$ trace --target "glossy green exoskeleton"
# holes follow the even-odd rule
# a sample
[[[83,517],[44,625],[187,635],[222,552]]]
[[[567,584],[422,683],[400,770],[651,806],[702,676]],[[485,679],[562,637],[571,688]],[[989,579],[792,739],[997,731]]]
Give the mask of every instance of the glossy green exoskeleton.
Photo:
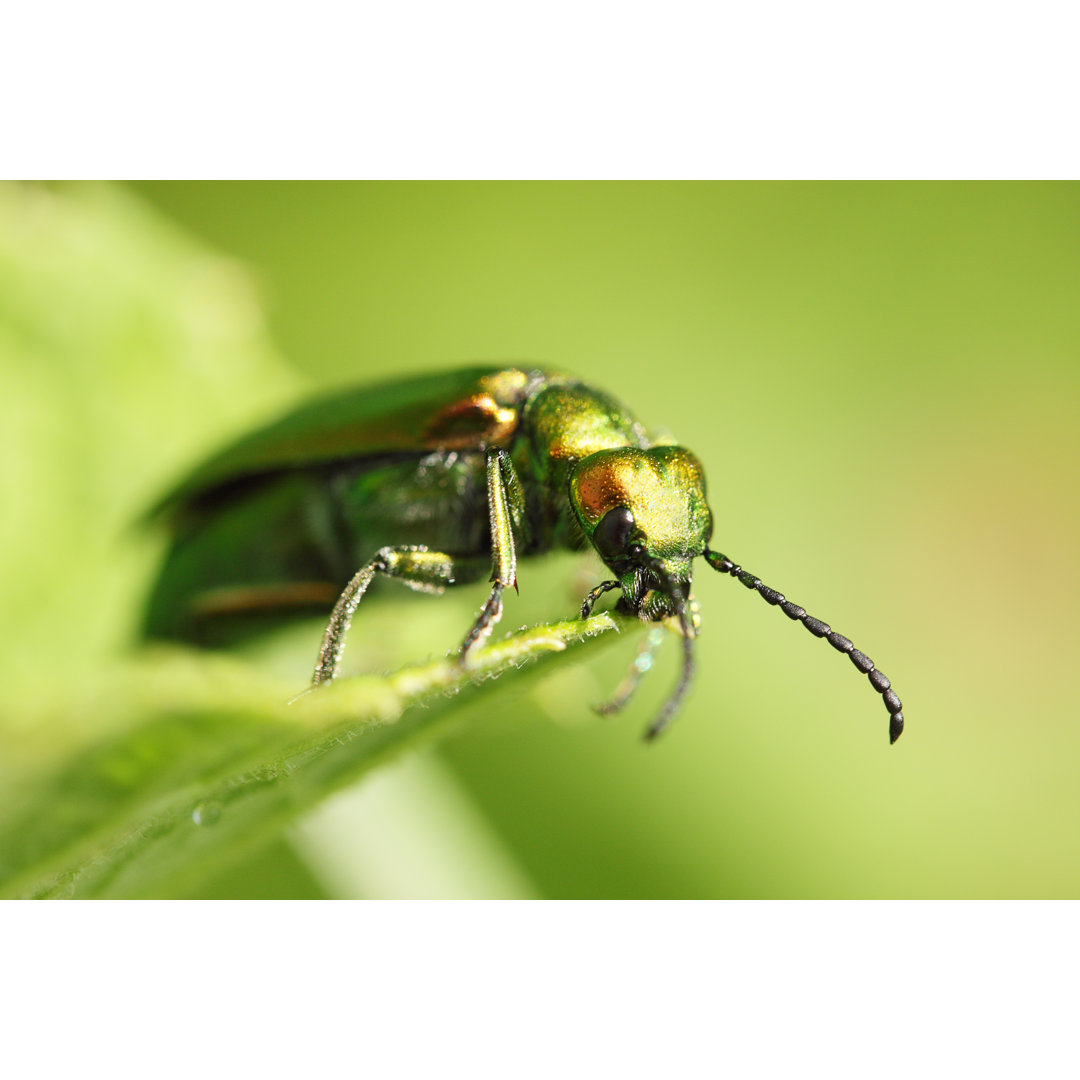
[[[146,621],[147,636],[202,642],[221,624],[333,606],[311,682],[325,685],[339,673],[345,637],[355,609],[376,575],[390,576],[417,590],[435,592],[491,574],[492,590],[460,648],[462,663],[489,635],[502,613],[504,589],[516,586],[518,558],[558,548],[581,549],[590,543],[613,574],[587,594],[580,613],[586,618],[602,593],[621,590],[617,610],[679,629],[683,645],[683,674],[672,695],[646,732],[651,739],[667,726],[690,685],[698,621],[690,590],[694,558],[736,578],[848,657],[882,695],[890,715],[890,741],[904,728],[901,704],[889,681],[853,643],[709,546],[713,528],[702,467],[689,450],[651,439],[643,426],[613,397],[572,377],[544,370],[476,368],[365,387],[316,402],[239,441],[199,469],[164,505],[174,522],[175,540],[151,598]],[[625,703],[637,682],[633,676],[602,711],[613,711]]]

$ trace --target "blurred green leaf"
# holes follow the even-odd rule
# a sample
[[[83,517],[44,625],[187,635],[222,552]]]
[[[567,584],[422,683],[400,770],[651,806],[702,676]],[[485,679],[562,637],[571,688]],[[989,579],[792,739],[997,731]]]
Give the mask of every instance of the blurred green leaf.
[[[852,637],[893,677],[907,707],[908,731],[890,750],[879,705],[846,663],[727,580],[699,572],[694,583],[704,618],[696,686],[672,734],[646,753],[638,734],[675,676],[672,648],[620,723],[575,723],[623,674],[621,648],[560,669],[521,699],[503,678],[454,715],[461,736],[442,740],[435,755],[526,879],[544,896],[1076,896],[1080,870],[1070,858],[1080,814],[1080,728],[1073,721],[1079,535],[1076,403],[1079,396],[1080,184],[265,184],[111,185],[0,186],[0,805],[136,724],[132,684],[164,677],[156,668],[114,670],[133,633],[164,540],[130,525],[200,457],[307,392],[480,360],[528,358],[568,368],[613,393],[696,452],[709,478],[717,545]],[[348,650],[364,671],[385,671],[451,645],[480,601],[467,589],[441,600],[397,595],[355,628]],[[506,624],[545,622],[588,588],[570,557],[529,560]],[[285,697],[306,679],[318,627],[248,658],[286,679]],[[255,850],[239,852],[224,878],[251,864]],[[168,684],[146,703],[145,719],[174,691]]]
[[[615,624],[606,616],[534,629],[488,645],[467,672],[445,659],[405,668],[390,676],[350,678],[287,705],[300,684],[292,669],[277,682],[259,672],[283,668],[185,652],[131,653],[149,580],[159,559],[163,536],[134,524],[193,459],[296,396],[299,381],[278,356],[265,331],[257,288],[244,266],[207,250],[120,188],[103,185],[0,185],[0,506],[0,604],[7,628],[0,656],[0,894],[15,896],[191,896],[199,882],[235,863],[299,812],[392,754],[436,737],[473,701],[498,711],[474,682],[573,646]],[[423,655],[422,636],[394,656]]]
[[[434,740],[449,728],[465,706],[492,689],[479,684],[498,675],[515,684],[543,667],[539,663],[519,672],[524,663],[581,647],[617,625],[607,614],[528,629],[479,650],[466,670],[452,657],[404,668],[392,675],[348,678],[288,703],[288,687],[258,678],[250,667],[230,660],[169,651],[146,664],[130,666],[99,692],[91,709],[125,712],[124,727],[22,782],[8,795],[0,828],[0,895],[30,897],[130,897],[175,895],[220,867],[254,841],[274,832],[302,811],[391,756]],[[496,700],[487,707],[497,713],[501,707]]]
[[[40,709],[56,685],[92,676],[101,662],[131,640],[161,540],[133,524],[190,463],[241,427],[294,398],[300,381],[283,362],[266,335],[256,286],[244,266],[205,249],[120,188],[103,185],[44,187],[0,183],[0,508],[0,603],[6,627],[0,652],[0,731],[27,723],[29,711]]]

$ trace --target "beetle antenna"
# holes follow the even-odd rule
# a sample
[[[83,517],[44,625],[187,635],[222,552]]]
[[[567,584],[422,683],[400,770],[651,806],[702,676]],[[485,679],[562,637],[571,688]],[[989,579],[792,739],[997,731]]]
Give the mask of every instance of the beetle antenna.
[[[677,712],[692,683],[695,669],[693,651],[694,630],[687,616],[686,601],[682,586],[677,584],[665,573],[660,565],[654,563],[653,569],[660,576],[664,589],[676,605],[676,614],[679,620],[683,643],[683,668],[678,684],[660,712],[646,730],[644,737],[647,742],[653,740],[665,730]]]
[[[855,648],[851,640],[832,630],[828,624],[809,615],[802,607],[787,600],[783,594],[767,586],[759,579],[723,555],[706,549],[703,556],[712,568],[738,579],[746,588],[756,590],[770,605],[779,606],[790,619],[801,622],[816,637],[823,637],[838,651],[847,655],[858,670],[867,675],[872,686],[882,697],[890,716],[890,744],[895,743],[903,731],[904,723],[901,701],[891,686],[890,680],[878,669],[870,658]]]

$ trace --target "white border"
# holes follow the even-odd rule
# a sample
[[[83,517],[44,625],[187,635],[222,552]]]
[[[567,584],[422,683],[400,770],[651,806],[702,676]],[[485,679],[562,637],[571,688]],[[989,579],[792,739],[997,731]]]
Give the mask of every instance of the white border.
[[[0,175],[27,177],[532,178],[1077,177],[1080,163],[1075,113],[1078,85],[1073,7],[1037,0],[1018,6],[916,0],[902,4],[819,2],[621,4],[556,0],[544,4],[456,3],[253,5],[217,0],[165,7],[109,0],[95,5],[50,2],[11,6],[0,19]]]
[[[57,1076],[95,1066],[116,1077],[297,1076],[643,1077],[828,1075],[858,1077],[1076,1075],[1073,981],[1078,960],[1076,906],[1069,903],[421,903],[123,903],[48,905],[11,902],[0,906],[6,931],[3,1001],[7,1074],[20,1077]]]

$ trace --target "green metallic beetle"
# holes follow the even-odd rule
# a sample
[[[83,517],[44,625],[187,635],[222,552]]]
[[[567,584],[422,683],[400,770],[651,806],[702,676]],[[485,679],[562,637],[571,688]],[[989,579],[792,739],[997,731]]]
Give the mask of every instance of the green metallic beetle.
[[[431,592],[482,578],[491,567],[491,592],[460,648],[461,661],[488,638],[502,613],[504,590],[517,585],[517,558],[560,548],[582,549],[590,542],[613,575],[587,594],[580,613],[586,618],[602,594],[621,589],[617,611],[679,628],[684,648],[681,681],[645,733],[652,739],[670,723],[691,682],[698,621],[690,590],[693,560],[702,556],[713,569],[731,575],[849,657],[883,697],[890,716],[890,742],[895,742],[904,727],[900,701],[886,677],[851,642],[709,546],[713,527],[701,464],[687,449],[651,439],[643,426],[613,397],[565,373],[513,367],[468,369],[364,387],[312,403],[236,443],[202,466],[162,506],[174,524],[175,539],[148,604],[146,636],[206,643],[216,627],[328,607],[337,599],[322,639],[312,685],[328,684],[339,672],[345,637],[356,607],[377,574],[393,577],[414,589]],[[638,681],[633,675],[602,711],[613,712],[626,702]]]

